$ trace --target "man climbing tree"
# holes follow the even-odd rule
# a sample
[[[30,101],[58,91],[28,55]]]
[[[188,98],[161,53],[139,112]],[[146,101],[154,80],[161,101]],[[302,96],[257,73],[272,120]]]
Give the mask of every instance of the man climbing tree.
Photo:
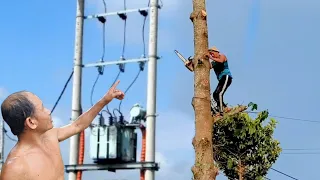
[[[212,94],[213,98],[217,103],[217,107],[219,112],[223,114],[225,108],[227,108],[226,104],[224,103],[224,99],[223,97],[226,91],[231,84],[232,82],[232,77],[228,64],[227,58],[224,54],[220,53],[218,49],[215,47],[213,47],[209,49],[209,53],[210,57],[212,60],[210,64],[211,64],[211,68],[214,69],[216,75],[219,83],[218,84],[215,90]],[[211,102],[211,107],[213,111],[217,111],[215,106]]]
[[[218,84],[215,90],[212,94],[212,98],[214,101],[211,101],[211,108],[212,114],[223,115],[223,111],[224,112],[229,110],[224,102],[224,95],[229,86],[231,85],[232,81],[232,75],[229,68],[227,59],[226,55],[222,54],[215,46],[213,47],[208,49],[208,53],[209,57],[212,61],[210,63],[210,69],[213,69],[216,75],[218,82]],[[190,60],[185,62],[185,66],[191,71],[194,71],[194,67],[193,58],[187,58]],[[215,101],[216,102],[217,105],[215,105]]]

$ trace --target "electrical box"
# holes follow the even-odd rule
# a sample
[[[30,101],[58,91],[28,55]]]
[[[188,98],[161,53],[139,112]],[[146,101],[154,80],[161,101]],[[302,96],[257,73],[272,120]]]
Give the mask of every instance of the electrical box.
[[[132,162],[136,161],[137,134],[134,127],[128,127],[124,125],[114,125],[110,126],[102,125],[104,126],[98,125],[91,128],[90,141],[90,154],[91,158],[97,163],[106,163],[115,162],[119,163],[124,162]]]
[[[128,162],[135,162],[136,160],[137,139],[137,133],[135,133],[135,127],[126,126],[120,130],[122,131],[121,135],[121,149],[121,161]]]

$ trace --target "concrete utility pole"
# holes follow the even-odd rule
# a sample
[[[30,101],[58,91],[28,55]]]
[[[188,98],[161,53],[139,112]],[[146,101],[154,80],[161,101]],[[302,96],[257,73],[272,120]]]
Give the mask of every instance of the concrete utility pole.
[[[195,149],[195,165],[191,168],[194,176],[194,180],[216,180],[217,171],[214,165],[213,156],[212,135],[213,123],[211,115],[210,104],[211,99],[210,96],[210,67],[208,53],[208,36],[207,17],[205,0],[193,0],[193,11],[190,18],[193,23],[194,27],[194,45],[195,53],[193,61],[194,65],[194,96],[192,102],[193,107],[195,112],[195,136],[192,143]]]
[[[81,101],[82,67],[82,63],[83,37],[83,33],[84,11],[84,0],[77,0],[76,24],[75,40],[74,61],[74,71],[73,80],[72,103],[72,116],[71,120],[72,122],[76,120],[82,113],[81,105]],[[78,159],[79,135],[75,135],[70,138],[70,147],[69,164],[72,165],[76,165]],[[76,180],[76,172],[69,172],[69,180]]]
[[[2,167],[4,163],[4,124],[3,120],[0,120],[0,148],[1,146],[0,151],[0,170],[2,170]]]
[[[148,71],[147,94],[147,108],[146,131],[146,162],[155,162],[155,137],[156,131],[155,133],[156,110],[156,100],[157,66],[157,46],[158,24],[158,0],[150,0],[150,15],[149,38],[149,54]],[[155,170],[145,170],[145,176],[146,180],[155,180]]]

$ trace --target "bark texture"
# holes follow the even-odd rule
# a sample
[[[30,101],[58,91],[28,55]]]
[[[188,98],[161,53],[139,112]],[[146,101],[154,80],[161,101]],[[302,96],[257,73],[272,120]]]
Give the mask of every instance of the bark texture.
[[[192,100],[192,104],[195,112],[195,126],[196,130],[192,143],[194,147],[195,151],[195,163],[193,167],[192,166],[193,178],[195,180],[215,180],[217,175],[217,169],[214,165],[213,157],[212,138],[213,123],[211,115],[210,102],[210,72],[209,59],[207,55],[208,51],[208,35],[207,20],[205,4],[205,0],[193,0],[193,11],[191,14],[190,19],[193,23],[194,27],[194,47],[195,53],[193,61],[194,65],[194,96]]]

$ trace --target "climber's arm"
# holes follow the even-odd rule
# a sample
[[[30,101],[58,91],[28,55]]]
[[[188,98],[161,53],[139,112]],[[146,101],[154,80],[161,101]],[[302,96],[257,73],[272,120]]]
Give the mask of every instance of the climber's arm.
[[[212,57],[211,59],[217,62],[223,63],[224,62],[227,60],[226,56],[223,54],[221,54],[219,58]]]
[[[189,61],[185,63],[185,65],[187,68],[188,69],[192,72],[194,71],[193,65],[192,61]]]

